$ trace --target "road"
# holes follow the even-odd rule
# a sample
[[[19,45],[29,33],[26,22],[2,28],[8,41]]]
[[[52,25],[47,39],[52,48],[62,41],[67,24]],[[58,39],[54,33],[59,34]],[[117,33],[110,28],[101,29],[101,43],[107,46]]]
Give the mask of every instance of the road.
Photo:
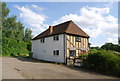
[[[5,79],[115,79],[115,77],[109,76],[107,76],[99,74],[93,72],[89,72],[81,69],[78,70],[78,67],[77,69],[75,68],[70,68],[66,66],[62,65],[54,64],[50,63],[46,63],[40,62],[30,59],[21,57],[19,58],[3,57],[2,60],[2,78]]]

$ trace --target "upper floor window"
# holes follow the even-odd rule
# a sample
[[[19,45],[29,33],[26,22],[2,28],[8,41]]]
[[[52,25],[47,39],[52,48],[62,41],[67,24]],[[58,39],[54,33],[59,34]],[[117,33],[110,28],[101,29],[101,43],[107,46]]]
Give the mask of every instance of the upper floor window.
[[[45,39],[43,37],[40,41],[42,42],[40,43],[44,43],[45,41]]]
[[[59,50],[54,50],[53,53],[53,55],[59,55]]]
[[[77,36],[76,37],[76,42],[81,42],[81,37]]]
[[[58,41],[59,39],[59,35],[55,35],[53,38],[53,40],[54,40]]]

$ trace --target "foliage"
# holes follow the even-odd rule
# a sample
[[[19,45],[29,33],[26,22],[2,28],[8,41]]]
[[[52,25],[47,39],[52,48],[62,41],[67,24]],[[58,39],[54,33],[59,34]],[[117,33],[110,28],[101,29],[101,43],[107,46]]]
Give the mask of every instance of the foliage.
[[[108,43],[104,43],[106,44],[102,45],[100,49],[111,50],[120,52],[120,46],[116,44]]]
[[[109,74],[120,76],[120,75],[117,74],[120,74],[120,57],[116,56],[114,53],[114,51],[99,50],[98,51],[92,52],[90,53],[92,54],[84,55],[83,56],[87,57],[83,59],[83,66],[88,69],[95,70],[95,71]]]
[[[17,21],[17,16],[13,15],[14,16],[8,16],[10,11],[6,6],[6,3],[2,2],[2,42],[3,40],[2,45],[2,55],[5,56],[16,56],[21,54],[25,54],[29,52],[30,50],[31,52],[31,42],[32,34],[31,36],[32,31],[31,30],[27,28],[25,30],[25,28],[21,22],[19,21]]]
[[[99,47],[97,46],[95,47],[90,47],[90,49],[95,49],[99,50]]]
[[[3,38],[3,42],[2,51],[3,56],[11,56],[11,54],[14,55],[18,55],[18,53],[23,54],[29,53],[28,52],[27,47],[27,43],[23,41],[20,41],[18,44],[17,40],[7,38]]]
[[[26,28],[24,37],[24,41],[27,42],[31,42],[32,34],[31,36],[32,31],[30,29]]]

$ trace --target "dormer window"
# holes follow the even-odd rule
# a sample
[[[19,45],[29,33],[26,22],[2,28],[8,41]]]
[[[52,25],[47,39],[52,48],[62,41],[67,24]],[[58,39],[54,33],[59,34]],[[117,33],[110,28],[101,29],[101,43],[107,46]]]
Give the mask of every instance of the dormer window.
[[[45,41],[45,39],[43,38],[39,41],[42,43],[46,42]]]
[[[81,42],[81,37],[77,36],[76,37],[76,42]]]
[[[53,40],[58,41],[59,39],[59,35],[55,35],[53,38]]]

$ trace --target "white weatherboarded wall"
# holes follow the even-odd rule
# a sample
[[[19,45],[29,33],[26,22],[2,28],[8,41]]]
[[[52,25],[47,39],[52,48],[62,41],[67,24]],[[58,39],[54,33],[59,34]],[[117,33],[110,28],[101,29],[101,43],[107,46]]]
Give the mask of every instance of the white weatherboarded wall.
[[[43,43],[40,42],[40,39],[34,40],[32,42],[32,46],[33,58],[44,60],[48,61],[59,62],[64,62],[64,35],[62,34],[59,35],[59,40],[57,41],[53,40],[53,36],[47,37],[45,38],[45,42]],[[59,50],[59,55],[57,56],[58,55],[53,55],[53,50]]]

